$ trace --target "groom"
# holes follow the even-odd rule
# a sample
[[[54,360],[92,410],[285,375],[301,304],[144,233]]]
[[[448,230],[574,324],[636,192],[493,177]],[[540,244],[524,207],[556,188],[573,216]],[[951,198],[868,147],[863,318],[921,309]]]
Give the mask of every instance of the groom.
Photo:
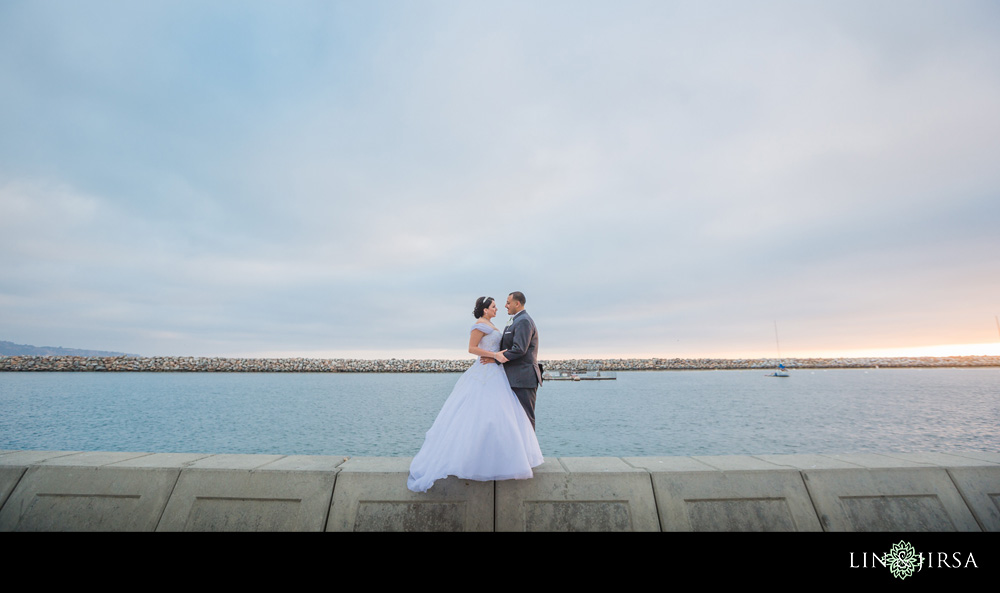
[[[507,312],[511,317],[504,331],[500,344],[501,352],[495,361],[503,363],[512,390],[525,410],[533,428],[535,427],[535,416],[534,412],[537,388],[542,383],[542,371],[537,362],[538,334],[535,324],[524,308],[527,300],[522,292],[515,291],[509,294],[506,303]],[[483,359],[483,362],[495,362],[491,359]]]

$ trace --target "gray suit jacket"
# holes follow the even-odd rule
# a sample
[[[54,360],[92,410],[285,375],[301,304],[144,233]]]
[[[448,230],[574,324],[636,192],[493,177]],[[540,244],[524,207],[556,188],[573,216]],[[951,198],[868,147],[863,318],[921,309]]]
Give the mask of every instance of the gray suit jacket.
[[[538,336],[537,329],[533,321],[526,311],[522,311],[515,316],[513,323],[504,329],[500,345],[500,350],[506,350],[504,356],[509,360],[503,366],[512,388],[536,388],[542,381],[540,369],[537,362]]]

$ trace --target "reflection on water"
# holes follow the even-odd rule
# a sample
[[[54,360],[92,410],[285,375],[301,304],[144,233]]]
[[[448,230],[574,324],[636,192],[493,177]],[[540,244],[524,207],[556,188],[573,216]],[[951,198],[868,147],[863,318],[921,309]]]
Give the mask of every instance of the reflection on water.
[[[544,454],[554,456],[700,455],[918,451],[1000,450],[1000,368],[961,369],[797,370],[787,379],[765,377],[763,371],[621,372],[615,382],[548,382],[539,390],[537,406],[538,436]],[[455,374],[15,373],[0,373],[0,449],[106,450],[168,452],[255,453],[407,456],[415,454],[436,414],[459,375]]]

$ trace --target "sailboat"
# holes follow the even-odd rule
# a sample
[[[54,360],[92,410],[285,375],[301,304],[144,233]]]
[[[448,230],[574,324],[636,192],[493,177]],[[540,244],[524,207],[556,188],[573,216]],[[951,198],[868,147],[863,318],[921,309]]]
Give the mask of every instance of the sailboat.
[[[776,344],[779,362],[777,367],[774,373],[766,376],[773,377],[789,377],[788,371],[780,361],[781,357],[780,350],[780,343],[778,339],[778,333],[777,328],[776,321],[774,321]]]

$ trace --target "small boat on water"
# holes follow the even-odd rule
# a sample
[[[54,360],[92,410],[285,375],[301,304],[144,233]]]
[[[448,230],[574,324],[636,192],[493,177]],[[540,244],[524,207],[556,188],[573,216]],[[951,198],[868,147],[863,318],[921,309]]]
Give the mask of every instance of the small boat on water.
[[[777,367],[774,373],[766,376],[771,377],[782,377],[786,378],[789,377],[789,374],[783,363],[779,362]],[[776,346],[778,356],[779,360],[781,359],[780,348],[780,343],[778,338],[778,334],[777,325],[775,319],[774,323]]]
[[[585,371],[553,370],[548,370],[543,373],[543,380],[548,381],[570,381],[593,380],[616,380],[616,372],[610,371],[601,371],[597,366],[591,366]]]

